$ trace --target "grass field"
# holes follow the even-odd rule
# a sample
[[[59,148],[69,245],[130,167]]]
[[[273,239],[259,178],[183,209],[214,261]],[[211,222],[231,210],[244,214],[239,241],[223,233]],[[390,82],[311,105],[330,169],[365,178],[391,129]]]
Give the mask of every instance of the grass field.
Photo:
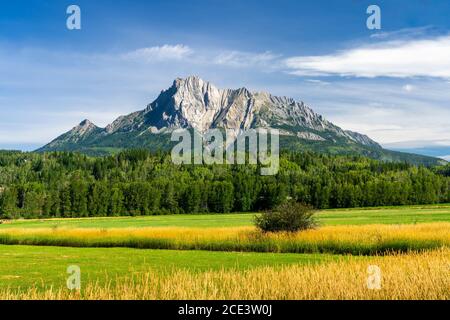
[[[0,289],[12,288],[16,289],[36,286],[40,288],[51,287],[64,287],[67,276],[66,271],[68,265],[77,265],[81,267],[83,281],[90,283],[98,281],[103,284],[109,279],[126,278],[133,275],[145,273],[151,270],[161,272],[165,270],[180,269],[196,272],[225,270],[229,269],[242,270],[265,266],[270,267],[303,264],[312,264],[339,259],[337,255],[297,254],[278,254],[194,251],[158,250],[143,250],[124,248],[72,248],[29,246],[10,246],[0,245]]]
[[[253,225],[253,220],[254,214],[215,214],[213,215],[174,215],[160,216],[126,217],[87,218],[71,219],[18,220],[13,222],[0,224],[0,229],[9,228],[50,228],[54,227],[75,228],[130,228],[153,227],[185,227],[206,228],[229,227],[240,227]],[[411,206],[384,208],[344,209],[325,210],[317,213],[317,217],[320,224],[325,226],[342,225],[387,224],[408,224],[450,221],[450,204],[445,205]]]
[[[449,250],[440,250],[419,254],[397,255],[385,257],[372,257],[364,259],[343,259],[336,261],[328,261],[318,264],[305,264],[287,265],[280,267],[257,267],[244,270],[230,269],[211,270],[199,273],[184,269],[175,269],[164,271],[153,270],[119,279],[107,278],[103,281],[84,281],[82,291],[69,291],[63,287],[55,287],[44,290],[33,288],[26,291],[0,288],[0,299],[134,299],[169,300],[248,299],[280,299],[284,300],[319,299],[435,299],[450,300]],[[380,268],[380,289],[375,289],[368,286],[368,266],[376,266]]]
[[[0,224],[0,299],[246,299],[450,299],[450,205],[389,208],[377,208],[321,211],[318,215],[321,225],[318,229],[296,234],[260,234],[252,225],[253,214],[151,216],[146,217],[24,220]],[[65,285],[67,276],[66,270],[69,265],[79,265],[82,271],[82,289],[80,293],[69,292]],[[382,290],[369,290],[366,285],[368,265],[378,265],[383,273]]]

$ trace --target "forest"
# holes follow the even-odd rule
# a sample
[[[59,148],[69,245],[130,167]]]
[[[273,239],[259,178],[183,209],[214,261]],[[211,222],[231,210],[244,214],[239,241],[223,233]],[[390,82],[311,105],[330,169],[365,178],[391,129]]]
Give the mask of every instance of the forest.
[[[319,209],[426,204],[450,202],[450,165],[430,168],[395,162],[383,162],[359,156],[342,156],[318,154],[310,152],[283,152],[280,157],[280,170],[276,176],[260,176],[258,165],[174,165],[168,153],[151,153],[145,150],[137,149],[124,151],[117,154],[103,157],[90,157],[79,153],[63,152],[41,153],[29,153],[10,151],[0,151],[0,219],[29,218],[126,216],[203,213],[252,212],[270,209],[290,199],[307,204]]]

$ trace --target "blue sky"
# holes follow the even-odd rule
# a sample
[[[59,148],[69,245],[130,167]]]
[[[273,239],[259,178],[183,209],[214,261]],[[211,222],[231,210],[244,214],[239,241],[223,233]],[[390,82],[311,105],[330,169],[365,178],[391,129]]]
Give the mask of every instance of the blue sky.
[[[235,88],[245,86],[250,89],[294,97],[305,102],[328,119],[345,128],[365,133],[389,148],[411,148],[443,156],[450,155],[450,35],[450,2],[445,0],[387,1],[344,0],[338,1],[260,0],[108,1],[22,0],[10,1],[0,0],[0,148],[32,149],[42,145],[71,128],[86,117],[103,127],[120,115],[142,109],[176,78],[195,74],[221,87]],[[76,3],[81,9],[82,30],[69,31],[66,27],[66,7]],[[377,32],[366,28],[366,9],[372,3],[381,7],[382,29]]]

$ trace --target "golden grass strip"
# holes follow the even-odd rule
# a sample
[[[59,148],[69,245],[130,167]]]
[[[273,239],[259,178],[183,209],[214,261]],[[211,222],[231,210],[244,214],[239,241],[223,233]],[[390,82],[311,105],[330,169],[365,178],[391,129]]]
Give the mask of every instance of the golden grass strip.
[[[272,233],[264,234],[251,227],[215,228],[208,229],[175,227],[149,228],[91,229],[70,229],[58,228],[24,229],[16,228],[0,230],[0,244],[52,245],[57,246],[92,247],[126,247],[156,249],[233,251],[278,252],[309,253],[320,252],[344,254],[375,254],[384,252],[434,249],[450,246],[450,223],[441,222],[412,225],[375,225],[353,226],[329,226],[293,234],[285,233]]]
[[[128,300],[140,299],[163,300],[183,299],[194,300],[203,299],[260,300],[299,300],[332,299],[358,300],[365,299],[409,299],[446,300],[450,299],[450,249],[444,249],[429,252],[379,257],[372,257],[365,259],[348,259],[317,265],[299,265],[280,268],[266,267],[243,271],[234,270],[197,273],[175,269],[170,272],[152,272],[103,285],[89,283],[78,293],[71,292],[64,288],[41,291],[34,289],[24,291],[0,290],[0,299],[50,299],[55,300],[78,299],[101,300],[121,299]],[[377,265],[381,271],[381,290],[372,290],[367,287],[368,265]]]

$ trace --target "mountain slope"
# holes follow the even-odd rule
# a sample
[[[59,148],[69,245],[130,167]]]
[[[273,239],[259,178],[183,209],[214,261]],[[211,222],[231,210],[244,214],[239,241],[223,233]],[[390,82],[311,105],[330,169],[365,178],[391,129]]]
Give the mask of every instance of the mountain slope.
[[[419,164],[435,164],[439,160],[429,157],[405,154],[382,149],[380,145],[365,135],[350,131],[346,131],[326,120],[303,103],[290,98],[274,96],[264,92],[251,92],[245,88],[221,90],[197,77],[189,77],[185,79],[176,79],[171,87],[163,92],[143,110],[120,117],[105,128],[99,128],[87,120],[40,149],[39,152],[64,150],[71,151],[80,151],[93,154],[116,149],[135,147],[143,147],[155,150],[169,150],[171,146],[170,134],[174,129],[181,128],[195,129],[201,132],[214,128],[241,130],[253,128],[276,128],[280,130],[282,147],[334,153],[359,154],[386,161],[407,161]]]
[[[93,123],[86,119],[84,120],[77,126],[68,132],[60,136],[48,144],[44,147],[51,150],[55,150],[72,148],[76,148],[86,143],[91,139],[95,139],[99,135],[103,133],[104,129],[97,127]]]

